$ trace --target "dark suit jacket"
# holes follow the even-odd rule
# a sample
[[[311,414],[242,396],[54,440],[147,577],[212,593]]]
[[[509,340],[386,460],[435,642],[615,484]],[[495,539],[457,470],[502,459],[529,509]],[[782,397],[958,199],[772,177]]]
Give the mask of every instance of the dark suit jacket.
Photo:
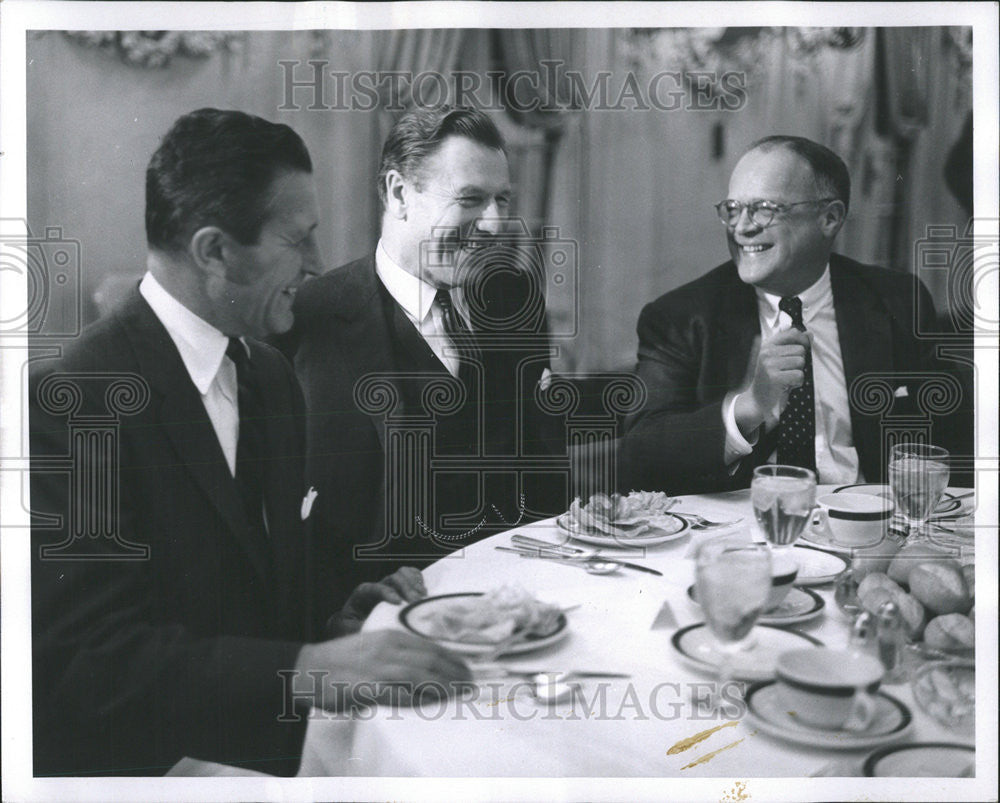
[[[373,255],[333,270],[299,288],[295,308],[296,326],[281,346],[293,356],[309,414],[307,480],[319,492],[310,522],[315,534],[317,590],[339,591],[322,576],[349,577],[356,581],[377,579],[400,565],[440,558],[455,549],[449,544],[432,544],[429,537],[393,538],[390,548],[408,559],[355,558],[354,546],[377,544],[387,537],[385,461],[387,436],[386,411],[364,410],[356,393],[361,378],[374,373],[391,374],[392,394],[398,402],[389,412],[397,421],[426,409],[425,389],[429,378],[451,377],[377,277]],[[541,300],[537,287],[505,274],[495,286],[486,285],[484,303],[476,308],[494,322],[483,355],[483,392],[467,388],[469,395],[456,413],[437,415],[436,458],[476,460],[479,425],[483,452],[514,471],[523,464],[519,456],[555,454],[566,439],[561,421],[541,412],[532,393],[548,362],[544,304],[524,304],[525,299]],[[519,490],[525,491],[526,517],[550,515],[565,508],[566,477],[530,477],[520,489],[512,473],[504,479],[495,466],[481,488],[465,468],[450,476],[438,473],[434,480],[437,519],[433,529],[447,535],[464,535],[486,517],[488,522],[471,536],[454,539],[454,546],[466,545],[484,534],[509,528],[519,515]],[[407,505],[407,496],[397,485],[390,495],[394,504]],[[489,322],[472,311],[474,329],[491,330]],[[335,607],[341,600],[334,595],[326,604]],[[503,520],[492,509],[493,503],[502,511]],[[524,439],[517,445],[515,432]]]
[[[626,422],[627,433],[620,447],[625,485],[684,493],[747,487],[753,467],[769,457],[758,452],[743,460],[735,476],[730,476],[724,464],[725,430],[721,411],[725,395],[743,382],[753,338],[760,333],[755,288],[741,281],[734,263],[730,261],[648,304],[641,313],[637,328],[639,338],[638,375],[647,385],[648,403]],[[904,372],[942,370],[931,356],[932,344],[914,337],[915,292],[922,293],[920,331],[934,331],[933,305],[925,287],[914,277],[863,264],[835,254],[830,259],[831,282],[847,388],[857,377],[869,372],[899,372],[899,386],[908,384]],[[851,422],[854,442],[865,478],[873,483],[883,480],[880,416],[862,413],[851,399]]]
[[[33,539],[32,586],[35,774],[162,774],[183,756],[243,765],[271,773],[295,773],[305,726],[277,719],[293,709],[277,671],[291,669],[306,633],[302,576],[303,414],[301,395],[288,362],[271,347],[251,341],[251,365],[259,375],[267,417],[268,462],[264,482],[269,534],[252,531],[248,523],[210,420],[169,335],[136,289],[121,307],[89,328],[57,361],[41,361],[31,375],[31,420]],[[148,388],[149,401],[139,413],[122,416],[117,444],[120,466],[118,534],[126,541],[149,548],[147,560],[118,560],[123,549],[106,536],[72,542],[55,556],[39,557],[42,545],[58,545],[68,538],[70,477],[48,463],[71,451],[67,415],[38,398],[41,382],[64,373],[82,390],[75,416],[107,413],[105,392],[114,375],[133,374]],[[101,503],[100,487],[81,502],[88,517]],[[76,467],[71,480],[85,483],[92,466]],[[40,514],[59,514],[63,525],[51,530]],[[80,561],[73,556],[97,550],[104,556]]]

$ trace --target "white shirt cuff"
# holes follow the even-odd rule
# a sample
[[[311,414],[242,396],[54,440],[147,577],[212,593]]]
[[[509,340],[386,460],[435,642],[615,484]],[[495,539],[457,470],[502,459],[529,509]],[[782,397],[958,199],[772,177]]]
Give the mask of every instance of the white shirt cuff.
[[[753,449],[757,442],[759,434],[759,428],[754,431],[752,441],[748,441],[741,433],[735,419],[735,403],[739,394],[730,391],[725,398],[722,407],[723,421],[726,432],[725,451],[724,450],[725,463],[732,475],[738,467],[738,460],[752,453]]]

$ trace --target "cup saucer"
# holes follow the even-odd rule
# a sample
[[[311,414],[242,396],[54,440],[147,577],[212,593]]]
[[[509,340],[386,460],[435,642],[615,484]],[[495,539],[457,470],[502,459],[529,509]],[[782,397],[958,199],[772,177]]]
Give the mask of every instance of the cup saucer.
[[[802,722],[783,704],[778,684],[772,681],[753,684],[748,690],[745,698],[749,715],[760,730],[772,736],[799,744],[830,749],[860,749],[876,747],[899,740],[913,727],[912,711],[903,703],[894,697],[882,691],[876,693],[876,712],[871,722],[866,728],[859,730],[833,729],[829,730],[813,727]]]
[[[802,623],[813,619],[821,615],[825,607],[825,602],[817,593],[807,588],[793,588],[779,605],[762,613],[757,623],[765,625],[784,626]],[[691,585],[687,590],[688,597],[694,604],[698,604],[695,585]]]

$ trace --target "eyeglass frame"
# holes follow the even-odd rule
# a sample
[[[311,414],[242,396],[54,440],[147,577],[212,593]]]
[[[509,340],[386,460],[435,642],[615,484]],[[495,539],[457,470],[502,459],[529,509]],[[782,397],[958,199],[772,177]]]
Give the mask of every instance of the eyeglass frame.
[[[802,205],[829,203],[840,199],[834,197],[787,203],[782,203],[766,200],[759,200],[748,203],[740,202],[733,199],[725,199],[714,205],[720,222],[727,227],[734,226],[739,220],[745,208],[748,212],[750,221],[756,225],[765,228],[773,223],[777,215],[782,214],[794,207]],[[765,204],[770,206],[771,217],[765,222],[759,220],[755,217]],[[728,203],[736,204],[736,216],[728,219],[723,218],[723,210],[729,213]]]

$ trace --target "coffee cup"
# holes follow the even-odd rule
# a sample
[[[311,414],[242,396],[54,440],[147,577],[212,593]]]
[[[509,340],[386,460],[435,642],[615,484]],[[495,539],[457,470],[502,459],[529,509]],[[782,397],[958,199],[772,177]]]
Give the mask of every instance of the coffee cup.
[[[771,571],[772,575],[771,589],[765,604],[765,610],[769,611],[775,609],[782,603],[794,584],[798,571],[798,565],[791,557],[772,553]]]
[[[830,730],[863,730],[871,724],[877,711],[877,700],[875,696],[884,673],[884,668],[876,657],[860,652],[820,647],[787,651],[777,657],[776,676],[783,706],[790,714],[808,726]]]
[[[811,526],[814,533],[819,538],[841,546],[868,546],[878,543],[883,539],[894,510],[893,500],[869,494],[853,493],[832,493],[818,497]]]

